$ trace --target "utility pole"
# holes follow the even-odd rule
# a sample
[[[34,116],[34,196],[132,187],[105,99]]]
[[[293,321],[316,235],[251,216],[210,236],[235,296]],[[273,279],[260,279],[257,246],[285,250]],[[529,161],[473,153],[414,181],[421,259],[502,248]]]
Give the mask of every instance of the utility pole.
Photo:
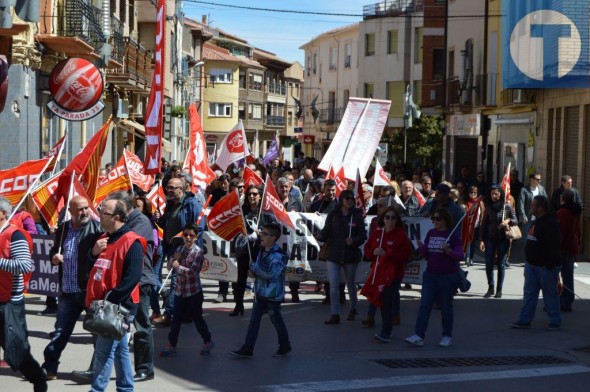
[[[404,144],[403,163],[406,164],[407,162],[407,135],[408,129],[412,127],[413,123],[413,118],[420,119],[421,113],[417,106],[413,101],[412,95],[412,91],[409,83],[404,94],[403,106],[404,120]]]

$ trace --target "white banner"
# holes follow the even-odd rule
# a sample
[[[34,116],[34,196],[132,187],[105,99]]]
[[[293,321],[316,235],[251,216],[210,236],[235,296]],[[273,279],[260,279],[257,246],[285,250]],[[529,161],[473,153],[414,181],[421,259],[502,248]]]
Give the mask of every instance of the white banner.
[[[327,172],[331,165],[339,166],[344,165],[346,178],[352,181],[356,179],[357,167],[360,171],[361,178],[365,177],[375,153],[388,118],[391,101],[360,98],[350,98],[347,107],[335,136],[321,162],[318,168]]]
[[[318,260],[319,246],[313,235],[322,229],[326,218],[326,214],[304,213],[296,213],[290,212],[290,217],[296,228],[295,232],[283,226],[283,233],[279,243],[290,258],[286,270],[286,281],[328,281],[326,262]],[[204,231],[205,262],[201,274],[201,278],[216,280],[235,282],[237,278],[237,262],[235,256],[233,242],[224,240],[210,231]],[[434,227],[430,219],[419,217],[403,217],[409,237],[415,248],[417,238],[424,242],[427,232]],[[404,283],[421,284],[422,273],[426,267],[426,260],[417,260],[407,265]],[[356,278],[357,283],[364,283],[370,271],[370,262],[361,262],[357,271]],[[365,221],[367,233],[373,216],[366,216]]]

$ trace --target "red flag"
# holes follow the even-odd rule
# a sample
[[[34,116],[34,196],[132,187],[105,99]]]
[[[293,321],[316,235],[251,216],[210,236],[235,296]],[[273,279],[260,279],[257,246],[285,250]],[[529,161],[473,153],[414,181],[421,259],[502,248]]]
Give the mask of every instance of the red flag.
[[[244,167],[243,177],[244,183],[246,187],[246,188],[251,185],[260,186],[263,184],[263,180],[252,170],[247,166]]]
[[[160,172],[161,164],[161,157],[163,122],[164,78],[165,74],[164,70],[166,26],[166,0],[158,0],[156,18],[155,62],[153,76],[146,114],[145,130],[146,134],[146,149],[144,165],[144,174],[149,175],[154,175]]]
[[[83,186],[78,179],[76,175],[73,179],[71,190],[71,194],[69,198],[70,199],[75,196],[80,196],[90,200],[90,199],[85,190]],[[98,212],[92,204],[93,203],[89,203],[90,213],[90,217],[94,220],[98,221],[100,220]],[[66,216],[64,221],[71,219],[71,217],[68,210],[66,208]]]
[[[143,162],[139,158],[139,157],[126,149],[123,149],[123,156],[125,160],[125,165],[126,169],[131,181],[131,183],[137,185],[141,189],[146,192],[150,190],[151,185],[153,184],[154,180],[153,176],[143,174]]]
[[[334,167],[331,164],[326,175],[325,180],[331,179],[335,179],[336,175]]]
[[[107,196],[110,193],[116,191],[128,191],[132,189],[131,181],[126,168],[124,155],[122,156],[116,165],[102,182],[98,184],[98,188],[96,192],[95,201],[95,205],[99,205]]]
[[[365,211],[365,202],[363,190],[363,186],[362,181],[360,175],[360,171],[358,167],[357,168],[357,172],[355,184],[354,192],[356,207]]]
[[[145,196],[152,204],[152,209],[153,209],[152,213],[156,211],[156,209],[160,211],[160,214],[164,214],[166,203],[166,197],[164,193],[163,187],[160,185],[158,185],[153,187],[151,191]]]
[[[90,140],[84,147],[72,160],[63,171],[59,180],[59,197],[67,197],[67,194],[71,180],[70,177],[74,172],[79,175],[88,195],[90,204],[93,204],[97,187],[101,159],[104,152],[111,123],[113,117],[109,117],[107,121],[103,126]]]
[[[42,159],[25,162],[14,168],[0,171],[0,195],[6,197],[11,204],[15,205],[19,202],[36,179],[44,173],[44,171],[50,163],[51,158],[47,157]]]
[[[57,162],[58,162],[61,156],[64,147],[67,134],[63,136],[62,136],[47,154],[45,158],[53,158],[51,162],[47,168],[46,171],[47,172],[53,171]]]
[[[343,165],[338,172],[334,178],[334,179],[336,183],[336,197],[340,196],[341,192],[347,189],[347,180],[345,176],[345,174],[344,165]]]
[[[224,172],[230,164],[239,160],[246,158],[250,153],[247,143],[246,136],[241,119],[236,126],[232,129],[224,139],[221,145],[216,162],[217,166]]]
[[[374,178],[373,182],[374,186],[391,186],[391,182],[390,181],[385,174],[385,172],[382,167],[378,159],[376,161]]]
[[[295,230],[295,227],[289,216],[286,211],[284,206],[281,200],[280,200],[272,182],[269,175],[267,174],[264,193],[263,195],[262,210],[271,212],[279,222]]]
[[[467,211],[462,223],[462,227],[461,231],[463,246],[465,251],[473,239],[476,223],[480,213],[480,210],[482,197],[480,196],[474,203]]]
[[[239,195],[236,188],[235,192],[231,192],[219,200],[214,206],[209,213],[207,221],[208,229],[227,241],[231,240],[240,233],[246,235],[246,229],[242,213],[239,199]]]
[[[414,195],[418,201],[420,207],[422,207],[426,202],[426,200],[422,194],[418,189],[414,188]]]
[[[505,175],[501,183],[501,187],[503,190],[505,194],[505,203],[509,203],[511,189],[510,188],[510,168],[511,164],[509,161],[506,171]]]
[[[59,184],[60,177],[62,172],[58,173],[41,184],[31,193],[33,200],[37,208],[47,223],[49,227],[53,228],[57,226],[58,212],[64,206],[65,202],[62,194],[57,191]],[[69,190],[70,183],[68,181],[67,186]]]
[[[246,157],[246,163],[249,164],[255,164],[256,162],[256,158],[251,154]]]
[[[189,108],[190,128],[190,133],[189,138],[190,144],[184,166],[189,168],[193,181],[193,191],[195,186],[204,189],[215,179],[215,174],[208,164],[208,155],[206,149],[206,144],[200,117],[195,105],[191,104]]]

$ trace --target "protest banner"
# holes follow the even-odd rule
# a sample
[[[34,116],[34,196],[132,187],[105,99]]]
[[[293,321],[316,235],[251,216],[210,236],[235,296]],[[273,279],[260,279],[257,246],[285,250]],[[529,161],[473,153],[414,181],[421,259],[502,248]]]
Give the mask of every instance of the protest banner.
[[[58,266],[54,266],[51,262],[49,256],[50,250],[54,242],[54,237],[51,235],[41,235],[33,234],[31,236],[33,240],[33,251],[32,255],[33,265],[33,269],[31,277],[28,284],[28,293],[52,296],[59,296],[59,287]]]

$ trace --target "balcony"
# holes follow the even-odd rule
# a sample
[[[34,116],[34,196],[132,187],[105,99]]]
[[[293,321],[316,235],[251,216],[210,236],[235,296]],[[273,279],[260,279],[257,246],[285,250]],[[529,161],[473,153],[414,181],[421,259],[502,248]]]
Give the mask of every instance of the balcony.
[[[122,66],[125,54],[125,43],[123,35],[123,24],[120,20],[113,16],[111,16],[112,51],[110,56],[110,60],[117,63],[114,65]]]
[[[266,116],[265,120],[265,124],[269,126],[284,126],[285,122],[285,118],[282,116]]]
[[[411,13],[423,11],[424,7],[423,0],[385,0],[363,6],[363,20],[378,18],[397,16],[404,14],[411,14]]]
[[[474,106],[498,106],[497,97],[499,89],[499,74],[495,73],[486,74],[476,75],[475,81],[474,102]]]
[[[142,46],[129,37],[123,37],[123,58],[121,62],[121,66],[110,68],[107,72],[107,82],[134,91],[147,92],[151,85],[153,71],[152,68],[152,55]]]
[[[287,92],[287,86],[284,84],[274,83],[270,83],[267,85],[268,91],[266,91],[270,94],[273,94],[286,96]]]
[[[258,91],[262,91],[263,87],[263,84],[260,82],[255,82],[253,81],[248,83],[248,88],[249,90]]]
[[[521,105],[528,105],[535,104],[536,100],[536,90],[532,89],[504,89],[502,92],[502,103],[504,106]]]
[[[422,107],[426,107],[443,107],[445,104],[445,95],[447,96],[446,105],[448,106],[452,105],[456,105],[460,103],[460,83],[458,79],[451,79],[446,81],[446,89],[444,84],[441,80],[439,85],[438,84],[430,88],[431,94],[428,100],[423,99]]]
[[[320,109],[319,122],[328,125],[332,125],[340,122],[344,113],[345,108],[333,108],[329,109]]]

